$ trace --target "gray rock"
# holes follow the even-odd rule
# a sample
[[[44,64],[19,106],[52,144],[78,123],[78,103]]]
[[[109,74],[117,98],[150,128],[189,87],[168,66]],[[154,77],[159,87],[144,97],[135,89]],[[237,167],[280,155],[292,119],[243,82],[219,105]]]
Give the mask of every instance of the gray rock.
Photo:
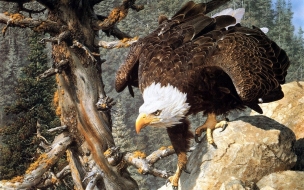
[[[304,171],[304,138],[300,138],[302,139],[298,139],[295,144],[295,152],[297,156],[297,160],[296,164],[293,169],[293,170]],[[303,129],[304,131],[304,128]]]
[[[273,102],[269,103],[261,104],[260,105],[263,110],[263,115],[269,117],[286,126],[292,130],[295,134],[297,140],[304,137],[304,99],[304,81],[293,82],[282,85],[282,89],[284,93],[284,98],[278,101]],[[256,111],[252,111],[250,115],[259,115]]]
[[[255,183],[251,182],[247,182],[247,183],[233,177],[231,177],[231,179],[227,181],[222,184],[220,190],[258,190],[258,189]]]
[[[260,189],[261,190],[271,189],[280,190],[303,190],[304,188],[304,172],[300,171],[285,171],[281,172],[273,173],[263,177],[257,184],[257,185]]]
[[[288,127],[295,133],[297,141],[295,144],[295,151],[298,158],[297,162],[293,170],[299,170],[304,171],[304,81],[295,81],[282,85],[282,89],[284,93],[284,98],[278,101],[273,102],[269,103],[261,104],[260,105],[263,110],[265,115]],[[253,111],[249,115],[259,115],[257,112]]]
[[[288,128],[271,119],[264,116],[244,116],[235,121],[230,122],[225,131],[221,132],[221,129],[217,129],[212,133],[217,147],[208,144],[205,137],[202,143],[198,144],[196,148],[192,153],[189,158],[187,166],[187,170],[191,172],[190,174],[183,172],[180,181],[179,189],[194,190],[216,190],[220,189],[221,185],[232,177],[245,181],[249,181],[255,183],[264,176],[274,172],[287,170],[293,167],[296,161],[296,156],[293,151],[293,147],[295,140],[295,134]],[[160,189],[172,189],[169,186]]]

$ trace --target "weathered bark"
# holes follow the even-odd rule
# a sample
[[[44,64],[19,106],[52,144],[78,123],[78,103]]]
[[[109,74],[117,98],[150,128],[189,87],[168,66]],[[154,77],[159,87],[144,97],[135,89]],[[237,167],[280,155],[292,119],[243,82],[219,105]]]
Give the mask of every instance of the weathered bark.
[[[136,151],[132,153],[129,152],[125,153],[121,153],[119,152],[119,148],[115,147],[110,148],[104,153],[109,163],[114,166],[118,166],[116,167],[121,170],[130,165],[131,165],[138,169],[138,172],[145,175],[148,174],[152,175],[156,177],[159,177],[167,179],[170,175],[170,173],[164,170],[160,170],[155,168],[154,165],[156,162],[163,158],[171,155],[175,153],[175,151],[172,146],[168,146],[170,147],[162,147],[159,149],[153,152],[148,156],[146,156],[144,152]]]
[[[39,158],[33,163],[31,165],[27,170],[25,175],[21,177],[22,176],[18,176],[13,179],[8,181],[6,180],[0,181],[0,189],[30,189],[39,185],[43,186],[43,184],[47,183],[47,178],[43,178],[43,174],[44,176],[49,170],[58,160],[65,152],[68,146],[71,144],[72,140],[68,135],[66,132],[65,132],[56,137],[54,141],[51,146],[52,148],[51,150],[43,154],[41,154]]]
[[[7,27],[22,27],[32,28],[34,31],[48,33],[51,35],[51,39],[44,39],[43,42],[50,42],[53,44],[52,53],[54,63],[52,68],[38,77],[39,80],[57,73],[59,104],[56,110],[60,113],[62,125],[67,127],[69,132],[68,143],[63,151],[67,150],[69,165],[76,189],[138,189],[137,183],[133,180],[125,170],[118,169],[114,166],[110,165],[104,156],[104,152],[110,147],[115,146],[111,131],[110,109],[97,109],[96,103],[107,98],[103,88],[104,87],[101,76],[101,65],[103,61],[100,59],[98,46],[94,42],[99,30],[109,31],[120,39],[130,36],[119,30],[116,26],[117,22],[126,17],[129,8],[134,9],[138,11],[144,7],[133,4],[136,0],[124,0],[121,6],[114,9],[108,17],[101,17],[95,14],[93,9],[93,5],[101,1],[95,0],[87,1],[47,0],[36,0],[48,9],[47,20],[41,20],[27,17],[19,13],[12,14],[10,13],[0,14],[0,23],[6,24],[2,31],[4,35]],[[7,188],[31,188],[39,186],[41,187],[49,185],[49,182],[43,183],[39,183],[38,179],[41,179],[42,174],[48,171],[51,166],[48,161],[49,165],[44,169],[39,171],[36,178],[38,182],[32,183],[26,183],[26,174],[22,183],[9,181],[5,182],[1,182],[2,187]],[[29,1],[18,1],[19,6],[22,8],[24,3]],[[126,45],[120,44],[123,48],[131,42],[127,41]],[[51,172],[49,176],[56,176]],[[17,2],[13,0],[8,2]]]

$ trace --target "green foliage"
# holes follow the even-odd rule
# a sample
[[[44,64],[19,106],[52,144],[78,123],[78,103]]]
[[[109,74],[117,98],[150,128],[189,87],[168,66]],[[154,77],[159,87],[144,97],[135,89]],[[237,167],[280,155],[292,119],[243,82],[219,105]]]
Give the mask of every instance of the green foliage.
[[[55,115],[54,109],[52,105],[52,101],[55,88],[55,78],[48,78],[38,81],[37,80],[37,76],[42,73],[47,69],[47,58],[44,45],[38,42],[41,36],[32,34],[30,38],[30,53],[28,57],[30,64],[22,69],[21,77],[18,79],[15,91],[16,98],[13,104],[5,108],[6,113],[11,119],[1,131],[3,146],[0,147],[2,156],[0,164],[1,179],[8,179],[14,176],[23,174],[28,166],[37,155],[36,150],[38,148],[36,136],[36,127],[38,120],[43,129],[51,128],[60,125],[59,120]],[[6,154],[3,152],[8,152],[11,154]]]

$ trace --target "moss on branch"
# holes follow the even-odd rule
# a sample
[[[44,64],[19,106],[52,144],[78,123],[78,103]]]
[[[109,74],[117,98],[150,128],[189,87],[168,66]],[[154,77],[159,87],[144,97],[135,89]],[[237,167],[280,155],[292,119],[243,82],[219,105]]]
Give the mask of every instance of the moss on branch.
[[[59,23],[48,20],[41,21],[41,20],[34,19],[26,17],[23,15],[19,13],[10,13],[6,12],[4,13],[0,13],[0,23],[3,23],[7,25],[2,29],[2,34],[5,35],[6,30],[9,26],[10,27],[30,28],[37,32],[54,32],[58,33],[61,29],[63,27]]]

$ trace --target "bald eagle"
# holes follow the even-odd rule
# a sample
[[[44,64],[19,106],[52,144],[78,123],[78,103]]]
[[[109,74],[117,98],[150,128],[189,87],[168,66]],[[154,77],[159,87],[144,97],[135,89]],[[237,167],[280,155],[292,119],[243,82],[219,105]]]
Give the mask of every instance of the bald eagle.
[[[190,123],[186,116],[200,112],[207,116],[206,122],[195,130],[195,138],[197,142],[203,131],[206,131],[208,143],[213,143],[212,132],[215,128],[224,126],[226,122],[217,122],[216,115],[226,114],[235,109],[243,109],[247,106],[258,112],[262,113],[259,103],[275,101],[280,99],[284,96],[280,85],[285,82],[289,60],[284,50],[266,36],[263,31],[256,27],[250,28],[244,27],[239,24],[234,14],[225,15],[219,14],[212,17],[204,15],[217,7],[213,2],[197,4],[191,1],[185,4],[170,20],[164,16],[159,16],[159,26],[156,30],[145,37],[140,39],[130,47],[130,51],[125,62],[121,65],[116,74],[115,87],[119,93],[127,87],[133,95],[132,86],[138,87],[142,93],[144,102],[139,109],[139,115],[136,121],[136,132],[147,126],[166,128],[169,137],[178,157],[177,169],[175,174],[169,178],[173,186],[178,186],[178,180],[187,163],[186,153],[189,148],[189,141],[193,136],[189,129]]]

